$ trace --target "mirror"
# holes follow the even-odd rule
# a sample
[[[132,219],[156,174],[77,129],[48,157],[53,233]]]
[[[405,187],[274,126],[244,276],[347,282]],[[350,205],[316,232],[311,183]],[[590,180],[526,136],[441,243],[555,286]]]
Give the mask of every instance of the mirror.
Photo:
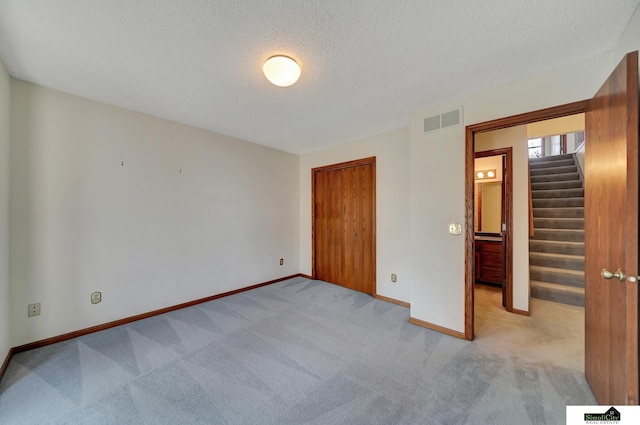
[[[482,156],[490,151],[480,152],[482,154],[474,159],[474,176],[475,180],[474,195],[474,221],[475,233],[485,236],[501,236],[502,221],[503,187],[502,181],[503,177],[503,155],[498,155]]]
[[[474,231],[482,233],[494,233],[501,234],[502,212],[502,181],[495,181],[490,182],[476,183],[476,189],[475,216],[476,227]]]

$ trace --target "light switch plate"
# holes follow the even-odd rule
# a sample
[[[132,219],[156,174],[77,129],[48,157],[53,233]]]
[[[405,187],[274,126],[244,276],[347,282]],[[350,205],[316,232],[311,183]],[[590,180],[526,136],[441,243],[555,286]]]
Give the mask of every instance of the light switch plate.
[[[461,224],[456,223],[452,223],[450,224],[449,225],[449,233],[453,235],[461,235],[462,231],[462,227]]]

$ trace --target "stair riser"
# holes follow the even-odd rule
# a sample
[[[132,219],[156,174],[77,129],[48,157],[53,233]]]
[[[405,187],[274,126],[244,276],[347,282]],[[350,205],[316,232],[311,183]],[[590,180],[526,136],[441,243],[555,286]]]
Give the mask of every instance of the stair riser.
[[[569,173],[560,174],[540,175],[531,175],[531,183],[534,184],[547,182],[568,181],[573,181],[580,180],[579,174],[576,172]]]
[[[573,166],[554,167],[550,168],[532,169],[530,171],[530,176],[551,175],[558,174],[573,173],[577,173],[577,168],[574,164]]]
[[[584,271],[584,258],[574,259],[568,259],[560,257],[556,257],[538,256],[534,254],[536,253],[531,253],[529,261],[530,265],[548,267],[569,270]]]
[[[557,231],[544,229],[534,229],[534,239],[542,240],[563,241],[580,242],[584,242],[584,231],[566,232]]]
[[[538,162],[530,162],[530,170],[537,169],[557,167],[571,166],[575,166],[575,163],[573,159],[565,159],[561,160],[550,161]]]
[[[584,207],[584,198],[546,198],[542,199],[532,199],[533,208],[563,208],[580,207]]]
[[[539,281],[555,283],[570,286],[584,288],[584,276],[577,276],[573,274],[564,274],[561,270],[555,271],[542,270],[530,269],[530,279]]]
[[[537,199],[560,198],[569,198],[584,197],[584,190],[581,188],[577,189],[572,189],[546,190],[532,190],[532,199]]]
[[[582,189],[582,182],[579,180],[569,180],[565,181],[546,182],[536,183],[532,183],[531,188],[533,191],[542,190],[548,190],[571,189]]]
[[[575,229],[584,230],[584,219],[578,218],[559,219],[553,218],[534,218],[534,228],[536,229],[540,228],[553,229]]]
[[[574,294],[555,291],[549,288],[539,288],[532,286],[531,289],[531,296],[534,298],[551,301],[557,302],[565,304],[579,306],[584,307],[584,295]]]
[[[533,208],[533,214],[534,218],[584,218],[584,208]]]
[[[558,254],[575,255],[584,255],[584,245],[571,245],[553,244],[545,243],[545,241],[535,240],[530,240],[529,244],[529,248],[530,252],[538,252]]]

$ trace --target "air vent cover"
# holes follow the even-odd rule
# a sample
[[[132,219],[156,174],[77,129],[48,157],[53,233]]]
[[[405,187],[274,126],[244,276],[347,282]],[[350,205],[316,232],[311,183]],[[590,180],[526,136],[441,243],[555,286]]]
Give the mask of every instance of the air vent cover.
[[[460,108],[425,118],[424,121],[424,132],[429,132],[437,130],[444,128],[453,127],[462,124],[462,106]]]
[[[436,130],[441,128],[440,119],[440,115],[436,115],[434,116],[428,117],[424,119],[424,132],[427,132]]]

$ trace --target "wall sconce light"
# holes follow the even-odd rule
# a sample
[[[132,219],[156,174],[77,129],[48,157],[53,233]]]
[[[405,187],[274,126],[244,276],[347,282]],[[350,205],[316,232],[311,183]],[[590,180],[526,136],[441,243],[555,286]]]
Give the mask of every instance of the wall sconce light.
[[[289,57],[281,55],[277,55],[269,58],[263,65],[263,71],[267,79],[274,85],[282,87],[287,87],[295,83],[299,79],[301,72],[300,66],[298,65],[296,61]]]
[[[494,169],[490,170],[484,170],[476,171],[475,174],[475,178],[476,180],[487,179],[492,179],[496,177],[496,171],[497,170]]]

